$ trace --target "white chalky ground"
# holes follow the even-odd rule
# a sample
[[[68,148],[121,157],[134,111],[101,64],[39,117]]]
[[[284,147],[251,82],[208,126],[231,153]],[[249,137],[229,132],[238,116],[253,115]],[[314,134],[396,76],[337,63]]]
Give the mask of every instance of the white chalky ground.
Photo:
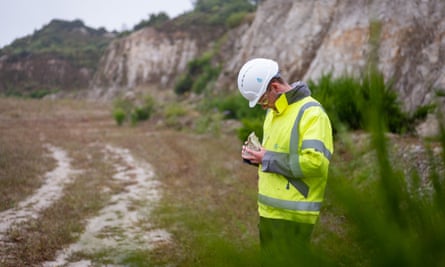
[[[171,242],[169,233],[162,229],[154,229],[150,223],[150,215],[153,207],[160,198],[160,184],[155,178],[154,172],[149,164],[135,159],[128,150],[107,145],[104,149],[105,158],[113,162],[115,173],[111,179],[116,183],[122,183],[126,186],[123,191],[112,196],[109,202],[97,215],[87,221],[85,230],[80,236],[77,242],[65,248],[58,252],[54,261],[45,262],[42,266],[70,266],[74,267],[89,266],[94,264],[91,260],[82,258],[78,255],[90,255],[98,252],[109,261],[114,262],[117,267],[119,262],[128,253],[132,251],[152,249],[161,244]],[[17,205],[17,207],[0,213],[0,240],[4,240],[6,231],[16,223],[25,222],[31,218],[38,218],[39,212],[50,206],[53,202],[61,197],[64,186],[72,181],[78,171],[71,170],[70,159],[65,151],[60,148],[48,145],[48,148],[57,162],[56,168],[45,175],[45,182],[32,196]]]

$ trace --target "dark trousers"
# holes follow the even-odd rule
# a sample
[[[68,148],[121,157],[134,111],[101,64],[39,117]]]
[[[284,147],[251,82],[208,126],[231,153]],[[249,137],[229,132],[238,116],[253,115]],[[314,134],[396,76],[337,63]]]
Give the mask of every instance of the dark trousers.
[[[276,267],[287,266],[291,267],[296,266],[303,266],[310,262],[310,239],[314,226],[313,224],[308,224],[300,223],[284,220],[271,219],[260,217],[259,230],[260,234],[261,256],[261,263],[263,267],[267,267],[272,266]]]

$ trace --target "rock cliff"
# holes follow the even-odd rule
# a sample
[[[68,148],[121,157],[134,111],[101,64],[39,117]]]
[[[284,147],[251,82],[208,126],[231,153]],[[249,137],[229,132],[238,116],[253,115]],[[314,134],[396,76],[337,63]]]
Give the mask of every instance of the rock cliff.
[[[172,25],[166,24],[164,29],[157,29],[150,27],[144,28],[131,34],[127,37],[118,39],[112,42],[106,51],[99,64],[99,68],[92,82],[92,87],[88,94],[90,98],[109,99],[143,85],[152,85],[156,87],[160,90],[171,90],[177,80],[179,75],[186,69],[187,63],[212,47],[215,40],[222,34],[221,29],[210,27],[196,27],[185,29]]]
[[[445,2],[441,0],[428,0],[424,1],[412,0],[403,1],[399,0],[331,0],[313,1],[276,0],[263,2],[257,10],[255,20],[235,41],[238,48],[227,60],[223,74],[220,78],[220,84],[228,84],[235,79],[233,74],[227,75],[232,70],[237,70],[250,57],[268,57],[279,61],[283,73],[288,80],[307,79],[316,79],[324,73],[332,72],[335,77],[344,73],[358,75],[365,69],[370,49],[368,44],[370,21],[378,21],[381,25],[379,67],[388,79],[394,79],[396,89],[407,110],[413,111],[417,106],[431,102],[436,88],[445,88],[445,67],[443,63],[445,59]]]
[[[381,28],[379,54],[379,67],[388,79],[394,79],[396,89],[407,110],[412,111],[417,107],[433,100],[435,88],[445,88],[445,25],[445,2],[441,0],[323,0],[316,1],[297,0],[266,0],[259,3],[254,19],[226,33],[218,58],[223,69],[214,89],[223,89],[236,90],[236,79],[237,71],[246,60],[253,57],[268,57],[278,61],[283,75],[290,81],[301,79],[316,79],[324,73],[330,72],[335,76],[346,74],[358,75],[363,72],[366,66],[370,48],[368,44],[371,21],[379,21]],[[92,84],[91,97],[113,96],[120,92],[146,84],[152,84],[171,90],[178,75],[185,70],[187,62],[210,48],[212,41],[220,37],[221,33],[206,34],[205,39],[202,34],[192,33],[197,29],[163,32],[148,27],[125,38],[114,41],[110,46],[101,61],[99,69]]]

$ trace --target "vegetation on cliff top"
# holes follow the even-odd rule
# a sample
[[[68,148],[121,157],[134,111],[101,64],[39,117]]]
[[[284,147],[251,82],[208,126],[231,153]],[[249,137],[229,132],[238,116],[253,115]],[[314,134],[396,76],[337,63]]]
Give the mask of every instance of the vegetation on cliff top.
[[[57,58],[67,60],[79,67],[85,67],[91,69],[95,69],[102,53],[113,38],[115,34],[107,32],[103,27],[97,30],[86,26],[81,20],[75,20],[71,22],[60,20],[52,20],[51,22],[33,34],[16,40],[10,45],[0,50],[0,55],[8,55],[8,62],[16,62],[33,55],[40,55],[45,54]]]

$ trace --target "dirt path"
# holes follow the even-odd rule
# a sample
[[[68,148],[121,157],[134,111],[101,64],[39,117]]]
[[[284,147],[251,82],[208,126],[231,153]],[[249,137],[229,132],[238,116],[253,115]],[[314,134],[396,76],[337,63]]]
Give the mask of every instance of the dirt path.
[[[73,170],[70,163],[71,159],[67,155],[66,151],[58,147],[47,144],[46,146],[57,163],[56,168],[46,173],[44,177],[44,183],[34,194],[18,204],[16,208],[6,210],[0,213],[0,242],[1,248],[0,252],[2,256],[9,245],[14,245],[9,243],[6,238],[7,231],[14,226],[39,216],[39,212],[49,207],[50,205],[61,197],[64,186],[71,182],[75,175],[78,171]]]
[[[107,145],[104,150],[105,155],[115,162],[114,166],[116,173],[112,178],[115,182],[128,184],[123,192],[113,196],[108,205],[100,211],[96,217],[89,219],[85,231],[80,237],[78,242],[59,252],[55,261],[44,263],[44,266],[90,266],[92,261],[74,255],[103,254],[108,261],[115,262],[121,261],[121,257],[127,253],[133,251],[151,249],[162,243],[170,242],[170,234],[163,229],[153,229],[149,221],[150,212],[154,204],[160,199],[159,182],[155,180],[155,176],[150,165],[135,159],[128,150]],[[69,258],[73,258],[72,263]]]
[[[80,236],[77,242],[58,252],[54,261],[46,262],[42,266],[90,266],[95,264],[90,259],[99,253],[108,262],[118,263],[129,253],[133,251],[143,251],[154,248],[159,245],[171,242],[170,235],[167,231],[154,228],[150,222],[150,215],[153,207],[160,198],[160,186],[151,167],[148,163],[137,160],[133,157],[129,150],[108,145],[101,145],[106,162],[112,162],[114,169],[114,176],[109,178],[116,184],[125,185],[123,191],[112,196],[108,204],[94,217],[89,219],[86,224],[85,230]],[[71,160],[66,151],[58,147],[47,145],[52,157],[57,161],[56,168],[46,174],[43,185],[31,196],[18,204],[15,208],[0,212],[0,244],[2,248],[0,252],[3,256],[7,246],[14,245],[7,242],[6,236],[9,229],[33,218],[38,218],[39,214],[62,196],[64,187],[75,179],[80,170],[74,170],[70,164]]]
[[[43,185],[31,196],[18,204],[16,208],[6,210],[0,213],[0,240],[3,240],[6,232],[12,225],[27,221],[32,218],[37,218],[40,212],[51,205],[55,201],[61,197],[64,186],[72,181],[77,171],[73,170],[70,163],[71,159],[67,155],[66,151],[58,147],[50,145],[46,145],[52,156],[57,162],[57,165],[55,169],[45,174],[45,180]]]

